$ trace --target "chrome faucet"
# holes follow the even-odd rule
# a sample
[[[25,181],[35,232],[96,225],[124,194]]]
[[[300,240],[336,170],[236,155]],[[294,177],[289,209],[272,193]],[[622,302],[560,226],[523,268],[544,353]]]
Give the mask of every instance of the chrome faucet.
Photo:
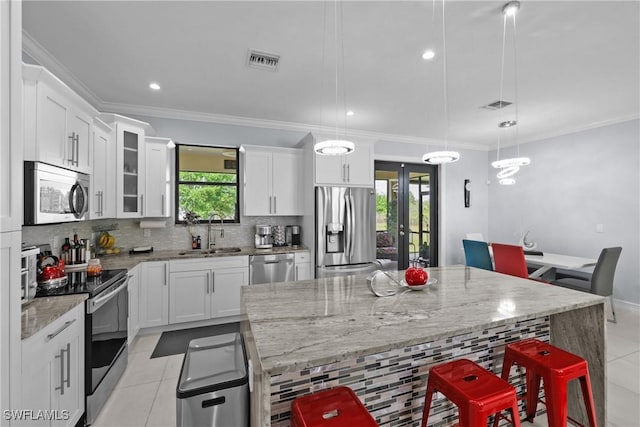
[[[224,219],[223,216],[218,213],[214,212],[214,213],[210,214],[208,218],[207,237],[207,249],[209,249],[216,244],[215,240],[215,236],[212,232],[212,220],[215,220],[216,215],[220,220],[220,238],[224,238],[224,232],[223,223]]]

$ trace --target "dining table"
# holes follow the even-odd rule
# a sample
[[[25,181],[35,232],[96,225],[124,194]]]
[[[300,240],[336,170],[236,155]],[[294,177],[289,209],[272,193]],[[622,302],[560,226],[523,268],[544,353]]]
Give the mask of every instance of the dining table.
[[[544,252],[539,252],[525,252],[525,260],[528,266],[537,269],[529,274],[529,278],[554,279],[556,269],[569,270],[577,270],[586,267],[593,266],[597,263],[596,259]]]

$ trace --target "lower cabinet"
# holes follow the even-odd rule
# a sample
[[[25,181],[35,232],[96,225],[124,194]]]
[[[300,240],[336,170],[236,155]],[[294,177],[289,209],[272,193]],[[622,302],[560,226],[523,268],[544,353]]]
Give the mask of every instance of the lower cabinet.
[[[169,298],[169,324],[181,323],[236,315],[240,315],[240,287],[248,284],[248,256],[243,256],[213,258],[174,260],[170,261]]]
[[[128,304],[129,308],[128,325],[128,344],[131,344],[137,335],[140,329],[140,291],[139,287],[140,283],[140,278],[139,271],[142,267],[139,265],[128,271],[129,278],[128,285]]]
[[[84,304],[80,304],[34,335],[22,341],[22,386],[21,409],[33,410],[32,419],[27,419],[24,424],[16,423],[18,425],[58,426],[75,426],[85,412],[84,375]]]
[[[163,326],[169,323],[169,261],[152,261],[139,264],[139,322],[141,328]]]
[[[308,280],[313,278],[311,274],[310,253],[305,251],[301,252],[295,252],[294,256],[295,274],[295,280]]]

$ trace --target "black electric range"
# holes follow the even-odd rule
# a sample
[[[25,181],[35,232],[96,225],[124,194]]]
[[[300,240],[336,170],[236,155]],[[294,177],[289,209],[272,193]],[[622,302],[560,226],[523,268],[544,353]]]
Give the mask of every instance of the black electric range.
[[[119,280],[128,273],[128,269],[109,269],[102,271],[101,275],[93,277],[88,277],[86,272],[75,272],[66,274],[68,281],[66,285],[60,288],[44,290],[38,287],[36,295],[36,298],[41,297],[59,296],[63,295],[80,294],[84,293],[89,294],[89,298],[95,297]]]

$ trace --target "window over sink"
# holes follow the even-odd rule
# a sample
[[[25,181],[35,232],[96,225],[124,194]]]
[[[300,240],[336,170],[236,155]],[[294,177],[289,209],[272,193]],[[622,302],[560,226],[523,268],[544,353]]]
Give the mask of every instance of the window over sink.
[[[176,144],[176,202],[175,223],[184,223],[187,219],[191,220],[195,217],[204,223],[212,214],[216,223],[222,219],[225,223],[239,223],[239,183],[238,148]]]

